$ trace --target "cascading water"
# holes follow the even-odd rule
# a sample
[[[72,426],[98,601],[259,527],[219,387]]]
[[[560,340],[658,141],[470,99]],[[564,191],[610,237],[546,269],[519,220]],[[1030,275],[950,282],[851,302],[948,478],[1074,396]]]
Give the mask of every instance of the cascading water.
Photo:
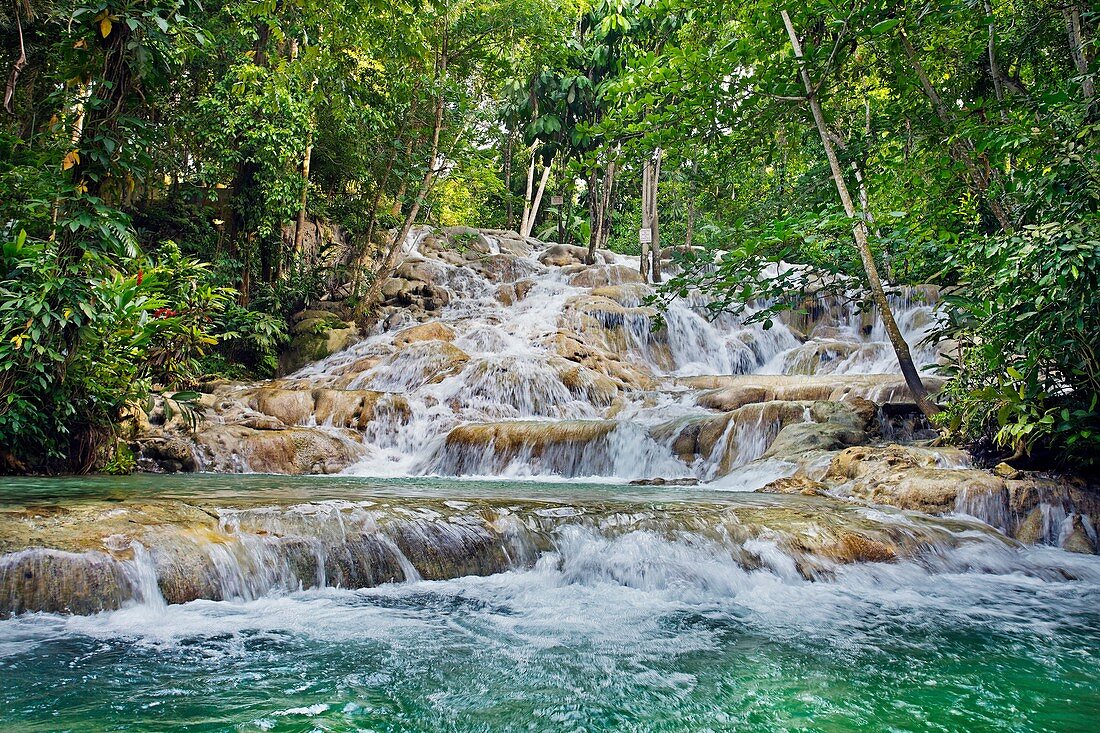
[[[692,456],[677,452],[669,421],[689,431],[714,418],[714,409],[699,405],[700,393],[681,380],[712,375],[784,375],[804,396],[778,399],[826,399],[839,382],[820,381],[833,375],[880,375],[891,399],[899,396],[896,362],[878,320],[840,302],[831,303],[808,337],[780,320],[769,330],[728,315],[709,321],[698,299],[675,300],[663,315],[664,327],[655,330],[656,314],[644,301],[654,291],[636,276],[637,259],[601,251],[598,265],[580,265],[577,250],[480,232],[441,246],[428,229],[411,233],[397,287],[428,281],[445,292],[446,306],[419,324],[397,307],[379,331],[347,349],[277,381],[278,388],[377,391],[398,402],[400,409],[378,410],[350,436],[330,420],[291,418],[289,424],[324,426],[357,457],[347,473],[377,476],[438,475],[580,476],[614,480],[685,478],[710,480],[761,456],[786,422],[754,416],[725,427],[720,446]],[[936,363],[936,351],[920,343],[934,319],[934,303],[909,293],[894,297],[898,318],[922,368]],[[850,392],[875,399],[875,385]],[[231,460],[212,464],[233,467]]]
[[[0,697],[0,727],[7,729],[501,731],[882,729],[1086,730],[1099,713],[1100,560],[1093,556],[1100,502],[1081,487],[1001,478],[970,468],[963,452],[917,445],[872,445],[871,433],[903,441],[920,432],[876,319],[838,300],[765,331],[728,315],[708,322],[697,301],[674,301],[658,330],[633,260],[601,251],[599,265],[584,266],[580,248],[537,246],[501,232],[454,237],[445,246],[423,229],[411,235],[377,331],[353,346],[267,385],[223,385],[202,396],[201,429],[186,441],[166,428],[153,439],[162,459],[214,469],[257,474],[16,481],[0,498]],[[896,312],[922,368],[938,357],[919,341],[934,318],[934,297],[901,292]],[[344,473],[294,478],[263,473]]]
[[[808,723],[830,729],[919,729],[1087,730],[1100,707],[1096,683],[1100,560],[1044,547],[1023,549],[983,523],[860,506],[835,499],[734,494],[718,501],[712,492],[575,483],[518,485],[504,482],[201,476],[150,478],[11,482],[0,513],[0,548],[44,538],[70,549],[30,548],[0,557],[0,604],[37,602],[39,611],[0,620],[0,727],[9,729],[478,731],[652,729],[687,732],[733,726],[779,732]]]

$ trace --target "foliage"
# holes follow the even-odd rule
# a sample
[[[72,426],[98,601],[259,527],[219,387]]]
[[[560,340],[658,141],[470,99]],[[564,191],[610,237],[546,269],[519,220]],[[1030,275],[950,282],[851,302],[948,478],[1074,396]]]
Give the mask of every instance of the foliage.
[[[802,308],[807,295],[853,290],[864,276],[850,238],[855,222],[842,214],[780,12],[791,14],[842,166],[882,271],[897,286],[935,279],[951,291],[949,336],[963,349],[947,392],[948,425],[962,441],[997,440],[1003,453],[1031,450],[1083,461],[1095,444],[1095,385],[1076,371],[1096,362],[1079,335],[1094,319],[1089,248],[1100,203],[1100,102],[1096,97],[1097,12],[1073,0],[965,0],[928,4],[683,0],[493,0],[342,1],[48,0],[0,7],[0,34],[7,58],[28,60],[11,78],[10,112],[0,124],[0,448],[32,469],[89,467],[128,403],[142,400],[154,385],[177,390],[207,377],[271,375],[293,313],[339,291],[358,312],[357,297],[379,279],[373,270],[407,222],[514,228],[532,162],[553,165],[549,193],[565,196],[563,210],[545,205],[537,217],[539,235],[555,237],[560,214],[569,239],[638,254],[642,161],[661,150],[660,236],[682,267],[659,297],[685,297],[766,323],[782,310]],[[347,235],[336,252],[330,242],[304,243],[298,220],[326,219]],[[1081,33],[1074,38],[1065,14],[1081,14]]]
[[[963,274],[962,286],[947,299],[954,309],[942,335],[959,343],[959,356],[949,371],[953,378],[944,424],[963,439],[972,441],[991,436],[996,446],[1017,454],[1049,454],[1078,463],[1095,464],[1100,458],[1100,322],[1100,219],[1091,216],[1088,220],[1030,226],[1016,234],[993,237],[966,252],[966,259],[953,263]]]
[[[129,405],[139,402],[154,384],[175,388],[190,384],[198,375],[197,364],[216,341],[211,322],[233,293],[206,283],[207,266],[184,258],[168,243],[156,261],[137,257],[114,258],[89,246],[80,262],[68,267],[58,255],[58,241],[29,239],[24,229],[4,244],[0,270],[0,367],[5,397],[0,409],[0,431],[5,449],[32,467],[47,468],[66,458],[77,468],[86,468],[99,458],[99,449],[112,443],[112,428]],[[126,221],[109,219],[110,209],[103,209],[105,231],[126,232]]]

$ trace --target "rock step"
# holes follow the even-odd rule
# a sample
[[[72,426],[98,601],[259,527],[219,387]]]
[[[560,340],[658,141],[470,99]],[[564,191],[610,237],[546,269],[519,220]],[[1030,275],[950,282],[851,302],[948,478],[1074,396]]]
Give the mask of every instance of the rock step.
[[[751,569],[767,567],[777,551],[787,557],[782,563],[809,579],[827,578],[839,564],[869,561],[886,562],[981,542],[1003,547],[1002,539],[978,525],[948,519],[918,518],[903,523],[864,515],[855,504],[825,497],[744,495],[728,500],[657,502],[619,499],[567,502],[507,499],[438,500],[423,498],[373,498],[356,502],[274,503],[243,507],[169,500],[148,503],[93,501],[45,512],[33,507],[0,512],[0,617],[35,611],[88,614],[135,601],[150,605],[208,600],[253,599],[273,592],[318,587],[364,588],[390,582],[493,574],[512,568],[531,566],[544,552],[561,550],[561,540],[583,533],[598,541],[639,531],[718,550],[716,560]]]

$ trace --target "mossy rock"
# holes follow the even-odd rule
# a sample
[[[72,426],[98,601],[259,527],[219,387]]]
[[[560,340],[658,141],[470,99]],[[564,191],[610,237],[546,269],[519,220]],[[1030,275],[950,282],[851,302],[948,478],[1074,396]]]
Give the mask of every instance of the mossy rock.
[[[278,373],[283,375],[296,371],[307,364],[319,360],[344,349],[359,339],[360,335],[359,329],[353,324],[342,321],[338,316],[322,311],[306,312],[324,314],[323,316],[303,318],[294,325],[290,342],[280,355]]]

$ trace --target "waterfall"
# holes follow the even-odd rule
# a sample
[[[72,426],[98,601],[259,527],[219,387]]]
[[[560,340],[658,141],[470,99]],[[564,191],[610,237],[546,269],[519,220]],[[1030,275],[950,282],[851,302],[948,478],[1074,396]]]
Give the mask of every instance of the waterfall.
[[[926,427],[914,411],[878,314],[857,310],[852,298],[826,297],[805,312],[778,319],[767,329],[730,313],[711,319],[699,294],[673,300],[661,314],[647,301],[656,291],[637,274],[637,259],[601,250],[595,265],[584,265],[585,250],[567,245],[546,245],[505,232],[439,232],[421,228],[411,232],[376,331],[350,347],[269,384],[219,387],[203,415],[205,428],[195,437],[195,464],[207,470],[291,473],[340,471],[363,476],[436,476],[589,477],[613,481],[667,479],[714,480],[765,455],[781,431],[793,422],[824,422],[808,410],[809,401],[868,399],[880,407],[878,427],[889,440],[923,437]],[[940,358],[923,340],[936,321],[934,288],[909,288],[891,295],[895,314],[920,368],[927,370]],[[418,304],[431,289],[434,311]],[[694,447],[684,431],[699,435]]]
[[[690,500],[637,501],[455,500],[405,497],[258,505],[246,508],[208,504],[198,513],[191,502],[162,500],[157,507],[159,523],[142,526],[124,519],[150,510],[142,505],[102,503],[73,510],[65,520],[69,537],[75,528],[90,536],[115,522],[136,534],[106,536],[102,550],[67,551],[33,548],[0,556],[0,617],[27,611],[62,611],[83,614],[135,605],[157,614],[168,606],[200,599],[244,602],[311,589],[336,588],[353,589],[527,569],[548,561],[559,566],[567,579],[601,577],[636,587],[663,587],[696,579],[702,586],[762,569],[788,581],[829,580],[850,563],[912,563],[934,572],[1015,572],[1045,576],[1055,571],[1033,567],[1004,536],[973,520],[922,517],[817,498],[779,499],[743,493],[737,502]]]

